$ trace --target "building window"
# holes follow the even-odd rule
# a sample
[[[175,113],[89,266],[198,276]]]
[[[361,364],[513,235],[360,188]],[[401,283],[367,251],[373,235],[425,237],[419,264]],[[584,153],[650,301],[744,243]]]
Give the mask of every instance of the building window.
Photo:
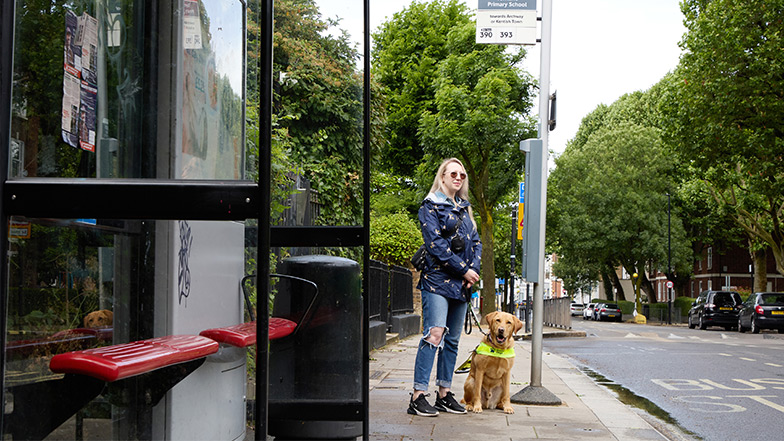
[[[712,267],[712,247],[708,247],[707,252],[707,269],[711,269]]]

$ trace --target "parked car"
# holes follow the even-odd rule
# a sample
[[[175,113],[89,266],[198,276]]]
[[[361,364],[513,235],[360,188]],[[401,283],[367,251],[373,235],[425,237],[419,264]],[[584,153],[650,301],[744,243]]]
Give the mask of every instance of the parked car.
[[[617,304],[613,303],[599,303],[595,308],[594,315],[596,320],[600,321],[605,320],[618,321],[618,322],[622,321],[622,314],[621,310]]]
[[[739,294],[734,291],[717,291],[709,290],[701,293],[693,304],[688,313],[688,326],[692,329],[699,326],[699,329],[705,329],[710,326],[722,326],[728,331],[737,326],[738,322],[738,312],[742,304],[742,300]]]
[[[570,307],[570,311],[572,316],[582,315],[583,314],[584,306],[582,303],[571,303]]]
[[[583,313],[583,318],[584,320],[593,319],[593,313],[595,305],[594,303],[590,303],[584,308]]]
[[[784,293],[772,292],[752,293],[747,300],[743,303],[738,315],[738,329],[740,333],[749,330],[753,333],[758,333],[762,329],[777,329],[779,333],[784,333]]]

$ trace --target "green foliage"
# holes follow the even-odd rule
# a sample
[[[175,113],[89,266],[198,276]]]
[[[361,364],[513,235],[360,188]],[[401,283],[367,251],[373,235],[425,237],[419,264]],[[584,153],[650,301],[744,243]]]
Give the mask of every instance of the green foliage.
[[[668,316],[668,312],[669,304],[665,302],[656,303],[648,304],[648,319],[666,320]],[[678,311],[673,304],[673,316],[676,316]]]
[[[631,301],[623,300],[618,300],[616,302],[624,315],[632,315],[635,307],[635,302]]]
[[[376,215],[385,215],[405,211],[411,218],[416,218],[423,197],[420,193],[420,191],[412,179],[400,176],[396,176],[383,172],[375,170],[371,172],[371,211]]]
[[[680,310],[680,315],[686,317],[690,309],[695,300],[694,298],[682,296],[680,297],[676,297],[673,301],[673,310]]]
[[[438,72],[438,63],[451,52],[447,47],[447,34],[456,26],[469,23],[471,19],[466,6],[457,0],[436,0],[429,2],[413,2],[406,8],[381,25],[373,35],[372,63],[374,76],[381,86],[381,91],[387,98],[388,119],[387,136],[389,143],[382,148],[383,163],[395,174],[411,178],[424,157],[424,149],[417,134],[420,119],[423,111],[435,111],[435,90],[432,84]]]
[[[589,291],[594,281],[598,280],[600,272],[600,265],[596,262],[592,262],[586,261],[585,256],[571,255],[558,256],[560,257],[553,265],[553,271],[563,280],[565,289],[569,292],[578,292],[576,290]]]
[[[327,31],[337,23],[323,19],[315,0],[281,0],[275,6],[274,64],[273,69],[274,112],[279,116],[277,122],[285,131],[288,142],[286,155],[311,182],[312,188],[319,192],[320,216],[317,222],[322,225],[359,225],[362,219],[362,182],[360,178],[363,162],[363,75],[355,68],[360,55],[345,32],[337,36]],[[383,118],[374,118],[371,129],[383,123]]]
[[[371,216],[370,231],[370,255],[371,259],[379,260],[389,265],[410,266],[409,260],[422,244],[422,238],[418,223],[410,218],[407,214],[401,212],[390,215]]]
[[[740,295],[742,300],[745,302],[751,294],[751,289],[750,289],[744,287],[740,288],[735,289],[739,294]]]
[[[522,242],[517,239],[517,231],[515,222],[517,219],[517,192],[510,193],[497,205],[493,215],[494,223],[493,228],[494,258],[494,265],[497,277],[508,278],[511,268],[511,244],[513,234],[514,234],[516,258],[515,263],[515,272],[519,277],[521,263],[522,249]],[[510,217],[515,212],[515,218]]]
[[[669,138],[681,160],[693,166],[697,176],[705,181],[712,197],[731,217],[734,224],[742,229],[755,248],[769,246],[776,261],[777,270],[784,275],[784,239],[781,213],[784,208],[784,171],[780,165],[784,156],[784,99],[784,62],[782,25],[784,6],[782,1],[751,0],[746,2],[687,0],[681,3],[687,31],[681,43],[684,52],[679,67],[668,81],[661,108]]]

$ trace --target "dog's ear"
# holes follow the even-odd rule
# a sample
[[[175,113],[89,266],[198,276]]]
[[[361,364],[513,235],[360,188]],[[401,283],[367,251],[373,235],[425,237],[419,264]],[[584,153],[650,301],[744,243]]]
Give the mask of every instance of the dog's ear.
[[[524,324],[519,318],[515,316],[514,319],[514,333],[515,333],[519,332],[522,328]]]
[[[494,311],[487,314],[483,317],[480,323],[483,324],[487,324],[489,325],[494,318],[498,311]]]

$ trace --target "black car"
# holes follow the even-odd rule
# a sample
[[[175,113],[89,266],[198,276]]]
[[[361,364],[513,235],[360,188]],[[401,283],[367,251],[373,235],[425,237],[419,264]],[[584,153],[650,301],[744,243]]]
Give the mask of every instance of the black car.
[[[595,319],[599,321],[605,320],[618,321],[618,322],[622,321],[622,313],[620,309],[617,304],[613,303],[599,303],[594,309]]]
[[[752,293],[747,300],[743,303],[739,313],[738,322],[738,329],[740,333],[749,330],[753,333],[758,333],[762,329],[777,329],[779,333],[784,333],[784,293],[769,292]]]
[[[711,291],[703,291],[692,305],[688,313],[688,326],[692,329],[697,326],[701,329],[705,329],[709,326],[722,326],[728,331],[738,325],[738,312],[742,303],[742,299],[738,293],[734,291]]]

